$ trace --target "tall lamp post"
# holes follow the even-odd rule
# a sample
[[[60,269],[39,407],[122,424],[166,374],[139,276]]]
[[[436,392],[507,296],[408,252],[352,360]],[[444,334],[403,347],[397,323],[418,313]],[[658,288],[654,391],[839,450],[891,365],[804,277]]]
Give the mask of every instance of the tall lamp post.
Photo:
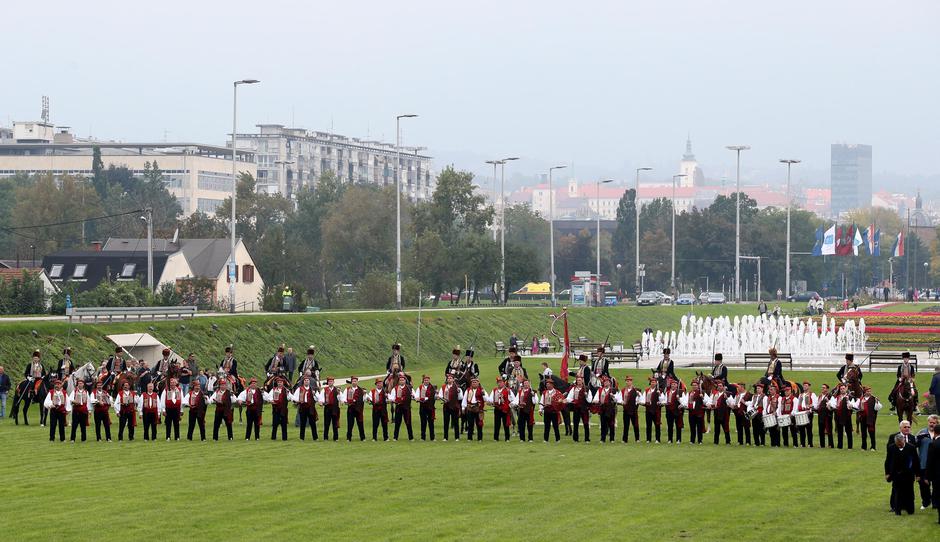
[[[732,145],[725,147],[729,150],[735,151],[737,156],[736,195],[736,218],[735,241],[735,275],[734,294],[736,302],[740,302],[740,207],[740,159],[741,151],[750,149],[750,146],[744,145]]]
[[[640,252],[640,236],[639,232],[640,228],[640,208],[638,203],[639,187],[639,179],[641,171],[649,171],[653,169],[650,167],[641,167],[636,169],[635,196],[634,200],[635,212],[635,285],[636,295],[639,296],[640,290],[640,260],[639,256]]]
[[[498,160],[489,160],[484,163],[493,164],[493,202],[495,208],[496,202],[496,184],[498,176],[497,169],[498,165],[502,162]],[[493,240],[496,241],[497,235],[497,228],[494,227],[493,232]]]
[[[554,196],[552,178],[553,170],[562,169],[566,168],[566,165],[557,165],[549,168],[549,218],[550,240],[550,285],[551,303],[552,307],[556,307],[555,286],[554,246],[553,212],[554,210]]]
[[[505,304],[508,299],[505,290],[505,215],[505,163],[511,161],[518,160],[520,157],[507,157],[499,161],[500,167],[500,239],[501,259],[500,282],[500,304]]]
[[[800,163],[799,159],[780,159],[779,161],[787,165],[786,206],[786,248],[785,271],[785,291],[784,300],[789,299],[790,285],[791,227],[791,197],[790,193],[791,179],[791,165]]]
[[[404,118],[413,118],[419,116],[415,114],[396,115],[396,165],[395,169],[396,179],[396,309],[400,310],[402,307],[402,283],[401,260],[401,177],[400,173],[401,161],[401,146],[400,121]]]
[[[672,223],[671,246],[671,282],[672,294],[676,296],[675,263],[676,239],[676,179],[687,177],[687,174],[678,174],[673,176],[672,191]]]
[[[230,257],[228,274],[229,278],[229,312],[235,313],[236,279],[236,208],[237,168],[236,164],[237,156],[236,136],[237,132],[237,91],[239,85],[247,85],[259,83],[261,81],[254,79],[244,79],[233,82],[233,120],[232,143],[232,182],[231,205],[231,220],[230,224],[231,236]]]
[[[596,263],[597,277],[595,299],[597,305],[601,305],[603,302],[603,298],[601,292],[601,280],[600,257],[601,244],[600,229],[600,219],[601,215],[600,202],[600,185],[613,182],[612,178],[604,181],[598,181],[596,187],[596,201],[597,223],[596,246]]]

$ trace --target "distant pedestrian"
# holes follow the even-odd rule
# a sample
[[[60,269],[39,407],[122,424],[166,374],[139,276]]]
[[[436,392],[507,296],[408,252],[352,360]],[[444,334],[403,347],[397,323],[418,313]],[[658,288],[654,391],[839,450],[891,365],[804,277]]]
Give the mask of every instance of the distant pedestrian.
[[[179,381],[184,396],[188,395],[191,382],[198,374],[198,369],[195,354],[190,352],[188,356],[182,365]]]
[[[296,369],[296,355],[294,352],[292,347],[288,347],[285,356],[285,362],[287,370],[289,374],[289,382],[293,382],[293,375]]]
[[[890,288],[886,285],[883,289],[883,299],[886,304],[889,300]]]
[[[783,296],[783,292],[779,287],[776,292],[777,301],[781,301]]]
[[[11,382],[8,375],[5,372],[3,366],[0,366],[0,419],[5,418],[6,405],[8,393],[11,386]]]
[[[509,340],[509,346],[512,347],[518,347],[519,340],[516,333],[512,333],[512,334]]]
[[[550,343],[549,340],[545,334],[543,334],[539,342],[539,350],[541,354],[549,354],[549,347]]]
[[[929,389],[929,393],[934,397],[935,403],[935,410],[940,414],[940,366],[935,367],[935,372],[932,377]],[[1,385],[0,389],[2,389]]]
[[[765,302],[761,299],[758,306],[758,311],[761,316],[763,316],[766,314],[768,310],[766,302]]]

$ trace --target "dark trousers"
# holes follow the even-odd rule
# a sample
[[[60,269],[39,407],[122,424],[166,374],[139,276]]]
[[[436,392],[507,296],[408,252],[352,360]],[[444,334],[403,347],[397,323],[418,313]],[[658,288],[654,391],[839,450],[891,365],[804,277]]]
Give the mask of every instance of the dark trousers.
[[[316,425],[316,421],[314,418],[313,413],[308,410],[298,408],[300,433],[300,439],[305,440],[307,426],[309,426],[312,440],[316,441],[319,439],[318,430]]]
[[[143,414],[143,420],[144,440],[156,440],[156,429],[158,416],[156,412],[149,412],[145,411]]]
[[[690,413],[688,418],[690,429],[690,443],[696,443],[702,444],[704,429],[704,416],[698,416]]]
[[[88,419],[88,413],[81,413],[73,412],[70,441],[75,441],[76,434],[76,430],[80,429],[82,442],[86,441],[86,427]]]
[[[54,441],[57,428],[58,428],[59,438],[60,442],[65,440],[66,413],[53,409],[52,408],[49,412],[49,440]]]
[[[572,409],[571,413],[573,418],[573,440],[578,443],[579,439],[579,425],[583,423],[584,433],[584,438],[585,442],[590,442],[590,433],[589,420],[590,416],[587,410]]]
[[[853,448],[853,433],[851,423],[846,424],[838,423],[835,424],[835,428],[837,435],[837,449],[843,449],[843,433],[845,436],[848,450]]]
[[[783,441],[783,446],[788,447],[791,438],[792,438],[793,448],[798,446],[797,430],[795,425],[791,420],[791,425],[781,428],[781,430]]]
[[[530,417],[528,412],[524,412],[520,410],[517,417],[517,430],[519,435],[520,441],[533,441],[533,427],[534,423],[530,423]]]
[[[655,412],[651,411],[647,411],[645,415],[646,427],[646,441],[649,442],[652,440],[653,426],[655,426],[655,441],[659,443],[661,436],[661,423],[657,422]]]
[[[766,445],[766,431],[761,416],[758,414],[753,418],[751,422],[754,441],[754,446],[762,446]]]
[[[482,440],[482,427],[478,424],[479,417],[481,413],[467,413],[466,418],[466,424],[468,436],[467,435],[468,440],[473,440],[475,430],[476,432],[477,440]],[[396,426],[396,435],[397,433],[397,424]]]
[[[903,511],[907,511],[909,515],[914,514],[915,506],[913,486],[914,482],[912,474],[905,474],[907,475],[892,476],[892,487],[890,500],[891,508],[898,516]]]
[[[453,430],[455,440],[459,440],[459,410],[451,410],[444,406],[443,411],[444,440],[447,440],[449,435],[449,430]]]
[[[632,424],[634,440],[639,441],[639,430],[638,415],[636,412],[629,414],[624,410],[623,417],[623,426],[622,441],[625,443],[629,442],[630,428]]]
[[[510,432],[509,428],[510,422],[510,415],[508,411],[504,412],[496,407],[494,410],[494,440],[498,442],[500,430],[503,430],[504,434],[504,440],[509,442],[510,436]]]
[[[829,448],[834,448],[834,443],[832,431],[832,414],[827,412],[825,413],[820,413],[817,419],[819,438],[819,448],[825,448],[827,443]],[[828,434],[826,430],[828,424]]]
[[[798,427],[798,431],[800,438],[800,445],[803,447],[809,446],[811,449],[814,445],[813,424],[814,413],[808,413],[809,422],[807,425]]]
[[[746,416],[742,413],[734,412],[738,445],[751,444],[751,430],[750,423]]]
[[[609,442],[613,442],[615,438],[615,426],[616,412],[606,413],[602,411],[600,414],[601,438],[601,442],[606,442],[609,438]]]
[[[932,498],[931,483],[922,476],[918,484],[921,500],[922,505],[926,508],[930,507],[932,502]],[[936,488],[934,488],[934,492],[936,492]]]
[[[768,431],[770,435],[771,447],[780,447],[780,430],[779,426],[772,426]]]
[[[714,433],[713,440],[714,444],[719,444],[720,434],[724,431],[724,436],[725,444],[731,444],[730,436],[728,415],[721,416],[715,412],[714,418],[713,433]]]
[[[167,409],[164,418],[166,438],[168,441],[171,437],[171,428],[172,426],[174,440],[180,440],[180,431],[179,427],[181,415],[180,410],[171,409]]]
[[[136,411],[122,411],[119,416],[119,425],[118,440],[122,442],[125,427],[127,428],[129,440],[134,441],[135,426],[134,428],[134,419],[136,415]]]
[[[862,447],[863,451],[867,449],[868,440],[870,439],[871,447],[872,451],[876,449],[876,434],[875,427],[866,425],[861,428]]]
[[[544,441],[547,442],[549,441],[550,430],[553,429],[556,443],[560,440],[559,427],[559,413],[546,411],[544,414]]]
[[[110,425],[107,412],[98,412],[97,409],[94,413],[95,428],[96,434],[96,440],[101,441],[101,427],[104,426],[105,433],[107,442],[111,440]]]
[[[561,410],[560,414],[561,414],[566,436],[571,434],[571,411],[572,413],[571,405],[565,405]]]
[[[380,409],[379,410],[373,409],[372,418],[372,436],[373,440],[377,440],[377,434],[379,426],[381,425],[383,434],[383,440],[388,441],[388,428],[387,417],[384,412]]]
[[[250,440],[253,431],[255,440],[259,440],[260,436],[260,429],[261,419],[260,412],[255,410],[254,408],[248,408],[246,411],[246,419],[245,440]]]
[[[360,441],[365,441],[365,435],[363,421],[361,413],[353,409],[347,409],[347,441],[351,441],[352,438],[354,423],[358,430]],[[433,439],[433,426],[432,428],[432,441]]]
[[[413,440],[413,434],[411,410],[410,408],[403,405],[397,405],[395,409],[394,424],[394,439],[397,440],[399,436],[401,424],[404,421],[407,431],[409,440]]]
[[[215,413],[213,425],[213,440],[218,440],[220,426],[224,423],[227,433],[228,441],[233,439],[232,423],[226,418],[222,412],[217,410]]]
[[[276,440],[277,438],[278,429],[281,429],[281,439],[287,441],[287,425],[288,411],[280,411],[279,409],[275,408],[272,413],[272,425],[271,440]],[[303,424],[303,415],[301,424]]]
[[[196,427],[198,426],[200,434],[200,440],[205,441],[205,419],[204,414],[200,417],[195,410],[191,409],[189,411],[188,422],[187,439],[192,441],[193,434]]]
[[[339,410],[337,405],[336,410],[334,410],[328,407],[324,409],[324,422],[323,437],[325,441],[330,440],[330,431],[332,430],[334,441],[338,440],[339,414]]]
[[[431,441],[435,441],[435,432],[434,411],[429,408],[422,406],[419,409],[421,440],[426,440],[426,436],[429,436]]]
[[[666,409],[667,434],[667,438],[670,443],[673,442],[674,432],[675,430],[675,442],[682,442],[682,428],[680,427],[679,422],[681,415],[680,413],[673,413]]]

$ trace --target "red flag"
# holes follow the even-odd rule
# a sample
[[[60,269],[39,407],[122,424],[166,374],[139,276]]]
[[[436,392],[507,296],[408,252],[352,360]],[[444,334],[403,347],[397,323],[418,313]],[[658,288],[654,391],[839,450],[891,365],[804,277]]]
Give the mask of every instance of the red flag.
[[[561,364],[561,372],[566,382],[568,379],[568,363],[570,347],[567,314],[567,309],[563,307],[563,312],[562,314],[564,326],[564,349]]]

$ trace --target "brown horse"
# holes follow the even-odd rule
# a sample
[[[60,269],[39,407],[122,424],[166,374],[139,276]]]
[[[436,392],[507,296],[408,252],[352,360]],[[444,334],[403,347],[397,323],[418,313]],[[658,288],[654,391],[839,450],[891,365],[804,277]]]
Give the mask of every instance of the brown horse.
[[[865,394],[861,383],[861,368],[857,365],[853,365],[846,370],[844,377],[847,391],[850,397],[854,399],[860,398]]]
[[[906,416],[907,420],[913,424],[915,411],[917,407],[917,397],[913,379],[909,377],[902,377],[896,389],[895,398],[894,403],[899,423]]]

